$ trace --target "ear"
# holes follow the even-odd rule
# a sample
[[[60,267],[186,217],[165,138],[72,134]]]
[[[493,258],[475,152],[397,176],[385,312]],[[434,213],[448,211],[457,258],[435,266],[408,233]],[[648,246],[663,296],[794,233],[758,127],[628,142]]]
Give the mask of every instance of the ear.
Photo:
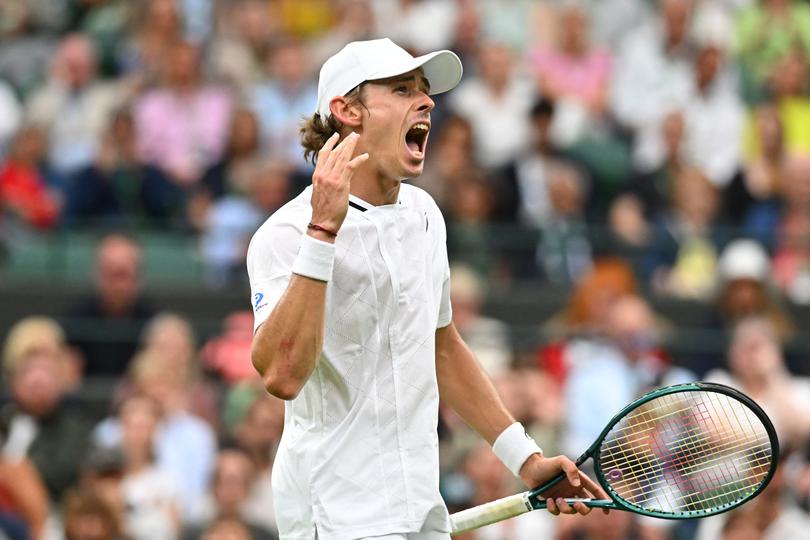
[[[336,96],[330,102],[330,111],[332,115],[344,125],[350,127],[360,127],[362,120],[361,105],[356,101],[349,101],[343,96]]]

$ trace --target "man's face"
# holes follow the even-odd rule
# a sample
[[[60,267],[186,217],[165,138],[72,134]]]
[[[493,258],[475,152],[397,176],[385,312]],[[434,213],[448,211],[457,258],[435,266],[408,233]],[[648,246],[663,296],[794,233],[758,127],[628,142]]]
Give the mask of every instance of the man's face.
[[[420,176],[423,170],[430,124],[430,113],[435,104],[428,95],[429,85],[419,69],[403,75],[366,84],[364,88],[362,112],[362,130],[356,153],[368,152],[373,165],[382,177],[399,180]]]

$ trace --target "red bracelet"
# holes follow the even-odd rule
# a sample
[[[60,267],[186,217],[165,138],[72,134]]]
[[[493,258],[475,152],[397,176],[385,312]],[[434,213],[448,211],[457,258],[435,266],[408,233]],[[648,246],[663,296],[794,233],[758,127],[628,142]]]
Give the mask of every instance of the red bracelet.
[[[334,238],[337,237],[337,232],[326,228],[316,224],[310,222],[307,227],[308,229],[325,232],[329,235]]]

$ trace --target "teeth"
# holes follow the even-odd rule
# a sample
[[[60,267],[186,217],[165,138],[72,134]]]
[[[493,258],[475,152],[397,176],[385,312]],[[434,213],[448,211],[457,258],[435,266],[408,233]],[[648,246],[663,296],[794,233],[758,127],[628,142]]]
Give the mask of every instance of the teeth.
[[[429,126],[425,123],[417,123],[410,129],[412,130],[416,130],[425,131],[425,132],[429,131]]]

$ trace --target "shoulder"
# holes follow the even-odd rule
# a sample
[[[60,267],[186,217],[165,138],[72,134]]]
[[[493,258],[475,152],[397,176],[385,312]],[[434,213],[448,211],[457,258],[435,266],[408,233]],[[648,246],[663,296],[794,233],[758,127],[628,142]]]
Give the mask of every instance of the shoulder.
[[[402,184],[400,192],[400,199],[418,212],[427,216],[431,220],[441,224],[441,231],[445,228],[442,212],[433,198],[428,192],[421,188],[410,184]]]
[[[426,191],[422,188],[409,183],[402,183],[400,190],[400,199],[404,201],[405,203],[418,209],[435,211],[440,214],[441,212],[433,197]]]
[[[248,257],[251,251],[267,242],[282,242],[286,239],[296,239],[303,233],[311,211],[308,188],[300,194],[285,204],[265,220],[254,233],[248,247]]]

